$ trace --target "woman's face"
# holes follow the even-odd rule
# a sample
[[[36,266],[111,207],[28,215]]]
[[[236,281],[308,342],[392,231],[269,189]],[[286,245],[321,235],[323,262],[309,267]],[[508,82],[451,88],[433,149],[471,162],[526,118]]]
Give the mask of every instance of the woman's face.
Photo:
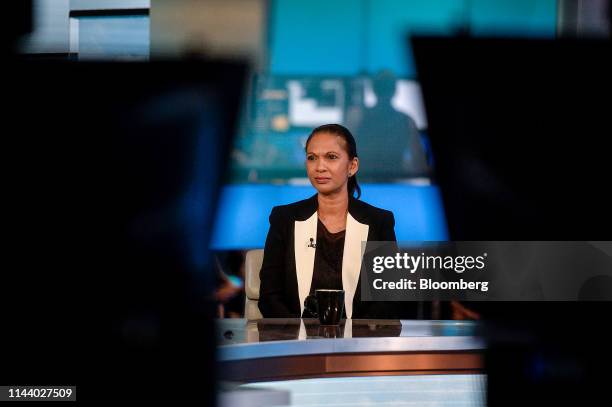
[[[310,140],[307,147],[306,158],[306,167],[309,180],[319,193],[324,194],[330,194],[338,192],[346,191],[349,175],[354,175],[358,169],[358,158],[350,159],[346,148],[344,139],[339,136],[328,133],[316,133]]]

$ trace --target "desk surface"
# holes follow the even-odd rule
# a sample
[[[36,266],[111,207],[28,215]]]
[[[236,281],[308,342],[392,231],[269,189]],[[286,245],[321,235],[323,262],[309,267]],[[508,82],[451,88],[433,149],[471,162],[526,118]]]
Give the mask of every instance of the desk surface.
[[[399,376],[353,377],[340,377],[305,379],[252,383],[240,387],[244,389],[264,389],[270,391],[284,391],[290,393],[290,406],[332,406],[336,407],[357,406],[361,407],[372,406],[378,407],[385,406],[468,406],[473,407],[486,406],[486,376],[481,374],[455,375],[421,375]]]
[[[476,335],[477,323],[470,321],[392,320],[347,320],[337,327],[322,327],[316,319],[264,319],[253,321],[241,319],[218,320],[217,327],[218,360],[222,362],[277,357],[324,354],[418,352],[437,352],[478,351],[484,349],[484,341]]]

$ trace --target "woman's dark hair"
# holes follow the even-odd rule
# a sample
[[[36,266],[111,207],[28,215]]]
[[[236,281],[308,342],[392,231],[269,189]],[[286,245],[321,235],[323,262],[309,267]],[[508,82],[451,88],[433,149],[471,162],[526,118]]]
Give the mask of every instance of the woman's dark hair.
[[[350,131],[344,126],[337,124],[325,124],[314,129],[310,134],[306,142],[305,149],[307,149],[308,144],[314,135],[320,133],[327,133],[338,136],[344,139],[346,145],[346,149],[349,156],[349,161],[358,156],[357,153],[356,141]],[[356,174],[353,174],[348,181],[348,193],[349,197],[353,197],[355,191],[357,194],[356,198],[359,199],[361,195],[361,189],[356,178]]]

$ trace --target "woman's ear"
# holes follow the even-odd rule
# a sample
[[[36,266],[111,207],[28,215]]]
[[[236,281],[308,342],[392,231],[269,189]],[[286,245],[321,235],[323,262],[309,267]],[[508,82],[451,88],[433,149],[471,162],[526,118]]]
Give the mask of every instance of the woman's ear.
[[[349,176],[352,176],[356,174],[358,170],[359,166],[359,159],[356,157],[354,157],[351,161],[350,165],[349,166]]]

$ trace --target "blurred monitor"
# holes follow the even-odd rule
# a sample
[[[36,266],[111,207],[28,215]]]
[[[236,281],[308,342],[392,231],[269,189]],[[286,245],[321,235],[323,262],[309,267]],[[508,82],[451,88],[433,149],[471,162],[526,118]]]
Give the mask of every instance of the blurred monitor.
[[[390,71],[382,71],[375,75],[323,77],[260,74],[254,77],[242,128],[233,150],[230,183],[277,183],[292,184],[307,181],[304,168],[305,142],[312,129],[325,123],[339,123],[348,127],[356,138],[361,165],[359,175],[361,181],[367,183],[390,183],[418,178],[428,178],[430,165],[427,155],[427,126],[420,88],[416,81],[397,77]]]
[[[2,163],[7,175],[8,231],[10,238],[6,287],[10,287],[2,314],[13,328],[3,336],[12,352],[3,360],[3,383],[57,383],[77,385],[78,400],[157,399],[194,396],[210,405],[214,398],[214,342],[212,328],[214,276],[208,249],[220,184],[225,172],[246,72],[242,62],[194,61],[177,62],[118,63],[31,61],[14,61],[8,64],[3,86],[8,107],[5,129],[11,129],[5,146],[9,156]]]
[[[432,149],[436,162],[434,176],[440,187],[451,240],[594,240],[610,240],[612,197],[608,192],[610,165],[608,144],[612,129],[607,100],[612,90],[611,84],[610,41],[533,40],[416,37],[412,42],[427,112]],[[612,359],[602,325],[612,311],[612,302],[562,302],[465,303],[482,314],[486,322],[488,391],[488,404],[493,405],[542,404],[595,404],[605,393],[605,373]],[[575,262],[576,274],[590,264]]]
[[[612,224],[612,196],[607,193],[610,168],[608,143],[612,129],[606,101],[611,91],[609,42],[583,41],[446,38],[415,38],[413,44],[427,112],[433,154],[436,160],[435,179],[440,184],[450,236],[453,240],[607,240]]]

